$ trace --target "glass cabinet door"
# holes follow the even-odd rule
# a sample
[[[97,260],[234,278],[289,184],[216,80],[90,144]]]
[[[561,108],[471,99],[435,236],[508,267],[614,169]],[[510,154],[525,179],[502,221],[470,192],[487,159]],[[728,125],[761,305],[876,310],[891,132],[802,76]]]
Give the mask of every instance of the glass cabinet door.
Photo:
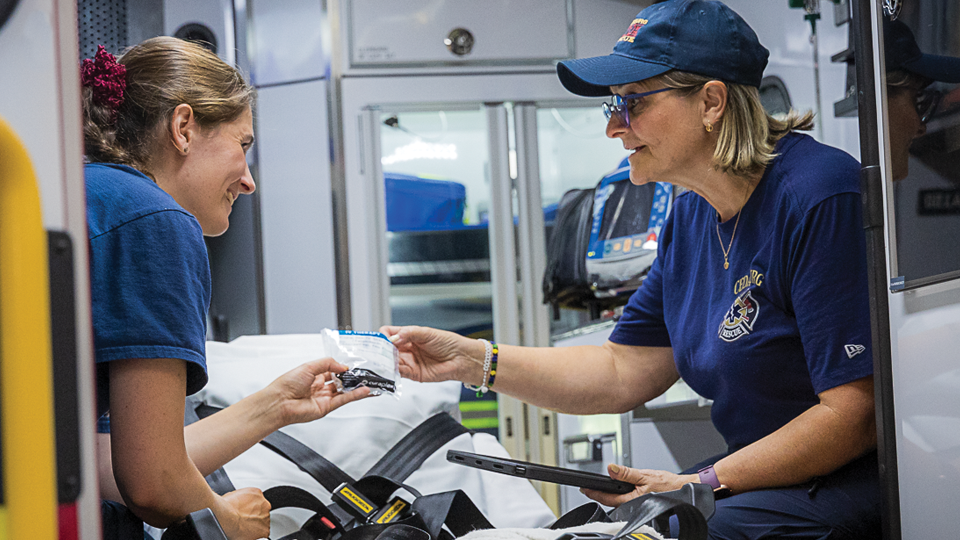
[[[960,144],[960,85],[927,81],[915,76],[911,77],[901,70],[887,73],[884,81],[887,99],[888,137],[893,185],[895,216],[896,276],[902,278],[903,286],[908,289],[960,277]],[[960,35],[957,31],[960,15],[956,2],[940,0],[926,0],[921,2],[904,3],[897,21],[910,29],[921,51],[930,54],[960,57]],[[903,39],[898,33],[891,31],[891,39]]]
[[[489,215],[491,200],[487,123],[482,109],[392,112],[382,112],[380,124],[380,143],[386,210],[386,241],[388,250],[389,304],[392,323],[396,325],[421,325],[452,331],[465,336],[493,340],[494,329],[489,238]],[[497,435],[498,418],[497,395],[491,392],[478,399],[474,393],[464,389],[461,398],[461,418],[466,427]]]
[[[381,166],[384,174],[389,258],[390,306],[393,324],[431,326],[473,337],[492,338],[492,317],[488,236],[489,185],[486,128],[481,110],[383,113],[381,128]]]
[[[619,140],[607,138],[605,131],[607,123],[598,105],[593,104],[589,106],[569,107],[541,107],[537,112],[537,132],[541,194],[547,241],[549,247],[557,210],[557,206],[564,194],[573,189],[589,189],[595,187],[604,176],[618,168],[627,153]],[[550,319],[550,333],[554,336],[583,326],[590,321],[589,312],[580,310],[559,309]]]

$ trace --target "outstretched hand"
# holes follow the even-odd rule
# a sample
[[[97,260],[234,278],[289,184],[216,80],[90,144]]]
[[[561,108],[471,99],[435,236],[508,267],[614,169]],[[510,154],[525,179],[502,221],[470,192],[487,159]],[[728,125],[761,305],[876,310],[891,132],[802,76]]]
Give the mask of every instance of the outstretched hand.
[[[369,396],[370,388],[362,387],[349,392],[339,393],[335,384],[325,384],[332,380],[335,374],[345,372],[348,368],[330,358],[323,358],[305,363],[274,380],[267,389],[273,391],[277,397],[284,425],[313,421],[348,403]]]
[[[587,489],[580,489],[586,496],[606,506],[617,506],[647,493],[671,491],[679,489],[685,484],[699,481],[698,475],[680,475],[660,470],[638,469],[610,464],[608,468],[608,473],[611,478],[636,485],[634,490],[625,494],[616,494]]]
[[[482,376],[483,345],[476,340],[465,338],[454,333],[421,326],[384,326],[379,330],[391,340],[400,352],[400,372],[403,377],[421,382],[437,382],[449,380],[458,380],[474,384],[480,383],[470,379]],[[478,356],[481,360],[479,365],[475,360]]]

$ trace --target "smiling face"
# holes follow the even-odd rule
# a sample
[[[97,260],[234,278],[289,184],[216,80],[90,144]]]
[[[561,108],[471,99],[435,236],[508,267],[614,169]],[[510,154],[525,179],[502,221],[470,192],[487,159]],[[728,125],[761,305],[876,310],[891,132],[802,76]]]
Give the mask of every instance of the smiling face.
[[[232,206],[240,194],[250,194],[256,189],[246,159],[246,154],[253,142],[252,113],[248,107],[237,119],[211,128],[198,128],[193,125],[193,136],[174,145],[178,148],[188,147],[188,151],[180,156],[176,172],[162,181],[158,178],[158,185],[172,196],[185,209],[197,218],[205,236],[219,236],[227,230]]]
[[[632,152],[629,157],[631,182],[638,185],[654,181],[671,182],[686,186],[685,179],[694,168],[712,155],[712,148],[706,145],[704,125],[696,100],[679,92],[661,92],[632,101],[627,104],[630,121],[629,127],[616,115],[611,116],[606,129],[607,137],[620,139],[625,149]],[[664,86],[652,80],[648,80],[621,86],[610,87],[612,92],[621,96],[655,90]]]

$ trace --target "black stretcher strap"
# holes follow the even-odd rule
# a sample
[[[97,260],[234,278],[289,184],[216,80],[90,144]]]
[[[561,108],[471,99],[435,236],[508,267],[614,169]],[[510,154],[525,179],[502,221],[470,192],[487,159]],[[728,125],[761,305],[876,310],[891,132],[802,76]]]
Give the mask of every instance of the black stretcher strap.
[[[461,434],[469,433],[469,430],[446,413],[442,412],[436,414],[423,422],[399,441],[367,472],[365,476],[381,476],[401,483],[422,465],[425,460],[448,442]]]
[[[599,503],[594,502],[590,502],[568,511],[546,528],[553,530],[564,529],[589,523],[600,522],[611,522],[606,512]]]
[[[355,482],[353,478],[337,466],[294,438],[280,431],[276,431],[263,439],[260,443],[290,461],[316,480],[328,491],[332,492],[336,487],[345,482],[351,484]],[[222,409],[201,403],[196,406],[196,414],[204,419]]]
[[[185,517],[185,519],[167,528],[162,536],[161,540],[228,540],[213,512],[208,507],[194,512]]]
[[[417,498],[413,504],[413,510],[422,517],[427,531],[433,539],[444,538],[441,532],[444,523],[457,539],[473,530],[494,528],[472,501],[461,489],[442,493],[428,495]]]
[[[620,507],[629,505],[636,511],[631,518],[611,540],[621,540],[626,538],[642,525],[662,516],[674,514],[678,517],[678,540],[707,540],[708,534],[706,519],[701,511],[692,504],[676,499],[655,493],[651,493],[629,501]]]
[[[354,479],[341,469],[307,446],[288,435],[277,430],[262,440],[260,443],[293,463],[321,484],[326,490],[331,492],[342,483],[354,483]]]
[[[225,470],[221,467],[206,477],[206,481],[213,491],[219,495],[223,495],[236,489],[230,480]],[[201,417],[198,411],[198,407],[203,404],[192,398],[187,398],[184,415],[184,425],[188,425],[199,421]],[[220,409],[210,408],[214,411],[205,411],[204,418]]]
[[[388,496],[402,486],[402,482],[422,465],[425,460],[451,440],[469,431],[447,413],[438,413],[422,423],[400,440],[358,481],[310,448],[290,436],[278,431],[266,437],[261,443],[294,464],[316,480],[332,494],[343,483],[353,486],[384,504]],[[312,510],[317,513],[298,531],[280,540],[323,540],[330,531],[323,530],[320,518],[326,516],[337,525],[341,540],[375,540],[379,536],[415,539],[417,528],[426,529],[434,539],[447,538],[450,534],[443,531],[444,524],[459,537],[473,529],[493,528],[483,515],[463,492],[459,491],[421,497],[411,487],[403,486],[417,497],[414,503],[414,515],[400,524],[370,524],[345,530],[338,528],[349,521],[349,515],[338,515],[339,506],[324,507],[312,494],[287,486],[282,488],[272,488],[264,494],[274,507],[293,506]],[[189,399],[185,419],[188,424],[211,415],[222,409]],[[221,468],[218,472],[207,478],[216,491],[215,481],[225,481],[231,492],[234,488]],[[392,529],[401,525],[412,528]]]
[[[440,412],[424,421],[392,447],[364,476],[381,476],[401,483],[422,465],[425,460],[453,438],[470,431],[446,413]],[[320,483],[326,490],[331,492],[342,483],[356,483],[351,476],[312,449],[283,432],[277,431],[267,436],[261,443],[293,463]],[[211,415],[222,409],[199,402],[195,407],[189,406],[193,400],[188,400],[185,415],[188,424]],[[221,488],[230,487],[221,494],[235,489],[221,468],[207,478],[216,492],[213,481]]]
[[[425,531],[415,526],[404,524],[396,524],[387,528],[378,535],[374,540],[430,540],[429,534]]]
[[[344,533],[341,519],[312,494],[300,488],[292,486],[277,486],[263,491],[264,496],[271,505],[271,511],[282,508],[300,508],[314,512],[314,515],[310,518],[295,532],[283,537],[278,540],[322,540],[330,537],[335,533]]]

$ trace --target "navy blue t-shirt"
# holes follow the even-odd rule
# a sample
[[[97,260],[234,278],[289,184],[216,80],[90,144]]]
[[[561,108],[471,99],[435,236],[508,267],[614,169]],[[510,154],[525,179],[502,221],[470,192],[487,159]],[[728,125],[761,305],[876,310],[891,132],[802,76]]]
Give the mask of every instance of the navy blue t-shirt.
[[[781,139],[777,146],[778,156],[768,168],[743,209],[737,225],[735,218],[719,225],[724,249],[737,229],[729,250],[729,270],[723,270],[724,257],[717,231],[717,213],[701,196],[689,191],[678,197],[662,232],[657,259],[642,286],[633,294],[609,340],[624,345],[672,347],[677,369],[684,381],[700,395],[713,400],[712,420],[732,451],[767,436],[819,402],[818,393],[872,374],[871,336],[864,235],[859,190],[859,163],[846,153],[819,143],[808,136],[792,133]]]
[[[135,169],[120,165],[96,163],[85,165],[88,231],[90,243],[92,308],[97,379],[97,398],[98,416],[109,410],[109,383],[107,363],[116,360],[147,358],[172,358],[187,361],[187,395],[198,392],[207,382],[205,359],[206,316],[211,296],[211,276],[202,230],[197,220],[151,180]]]

